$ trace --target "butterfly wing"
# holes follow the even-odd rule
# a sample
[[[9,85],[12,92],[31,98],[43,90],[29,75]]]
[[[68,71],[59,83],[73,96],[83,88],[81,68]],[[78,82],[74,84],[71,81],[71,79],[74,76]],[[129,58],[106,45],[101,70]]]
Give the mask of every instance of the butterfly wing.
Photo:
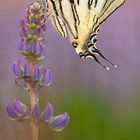
[[[51,21],[54,27],[61,37],[66,38],[67,38],[67,31],[65,23],[63,20],[60,16],[52,15],[50,18]]]
[[[86,58],[90,57],[94,59],[103,66],[107,69],[109,68],[107,67],[106,67],[100,63],[96,57],[96,54],[101,56],[102,58],[106,60],[112,64],[110,61],[104,57],[100,51],[96,48],[97,35],[99,31],[99,25],[110,15],[125,1],[123,0],[76,0],[49,0],[52,4],[54,11],[55,14],[52,15],[59,16],[61,20],[62,19],[65,29],[67,29],[70,40],[73,46],[74,46],[77,53],[81,58]],[[62,32],[61,29],[57,27],[58,32]],[[57,4],[54,7],[53,3]],[[113,64],[115,67],[116,65]],[[57,17],[56,20],[58,20]]]
[[[100,19],[100,24],[103,22],[116,10],[126,1],[124,0],[106,0],[106,2],[104,6],[103,7],[102,11],[101,11],[99,19]]]
[[[48,12],[47,11],[48,16],[52,23],[54,27],[61,37],[66,38],[67,36],[67,31],[65,23],[63,20],[63,18],[61,16],[59,10],[60,12],[58,5],[58,1],[52,0],[48,0],[48,2],[46,4]]]

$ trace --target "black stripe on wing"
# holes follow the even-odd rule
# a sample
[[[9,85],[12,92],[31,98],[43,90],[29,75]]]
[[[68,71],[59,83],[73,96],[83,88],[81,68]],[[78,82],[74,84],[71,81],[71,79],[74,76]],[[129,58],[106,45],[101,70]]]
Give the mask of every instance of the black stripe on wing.
[[[96,7],[98,2],[98,0],[95,0],[95,6],[93,7]]]
[[[59,6],[61,14],[62,17],[69,31],[74,38],[75,38],[75,36],[72,30],[71,26],[68,21],[66,16],[65,15],[65,11],[63,10],[63,6],[62,1],[64,0],[59,0]],[[70,2],[70,4],[71,4],[71,3]],[[72,3],[72,5],[73,5],[73,4]]]
[[[67,33],[66,26],[61,17],[57,16],[53,16],[53,18],[52,16],[53,22],[55,26],[57,31],[62,37],[66,38],[67,37]]]
[[[80,4],[80,0],[77,0],[77,4],[79,5]]]
[[[56,27],[57,32],[63,37],[66,38],[67,36],[67,32],[65,22],[64,24],[63,20],[60,15],[58,9],[57,11],[58,7],[57,9],[57,4],[54,0],[50,0],[50,1],[52,4],[53,9],[55,14],[52,16],[52,21],[53,19],[52,23],[53,22],[55,27]]]

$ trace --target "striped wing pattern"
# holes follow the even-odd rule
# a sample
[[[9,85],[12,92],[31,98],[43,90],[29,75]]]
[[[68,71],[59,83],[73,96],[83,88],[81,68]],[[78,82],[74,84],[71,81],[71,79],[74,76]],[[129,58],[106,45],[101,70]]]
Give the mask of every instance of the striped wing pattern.
[[[47,2],[48,10],[48,14],[50,18],[58,33],[63,37],[67,37],[67,33],[69,37],[71,42],[75,49],[77,54],[82,58],[88,58],[88,57],[92,58],[97,62],[107,69],[109,69],[109,68],[100,63],[96,56],[98,55],[116,67],[117,66],[113,64],[105,57],[102,54],[96,46],[98,31],[99,33],[99,25],[104,21],[119,7],[124,3],[124,0],[48,0]]]

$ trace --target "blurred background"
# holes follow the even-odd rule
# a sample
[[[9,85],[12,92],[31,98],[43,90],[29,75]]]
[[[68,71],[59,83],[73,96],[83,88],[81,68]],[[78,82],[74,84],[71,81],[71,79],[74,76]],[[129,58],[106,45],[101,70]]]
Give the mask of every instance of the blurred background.
[[[54,106],[57,115],[66,111],[70,116],[70,123],[63,132],[59,133],[51,131],[47,125],[40,127],[39,140],[117,140],[140,140],[140,62],[140,18],[139,9],[140,1],[138,0],[133,1],[127,0],[125,4],[121,7],[113,14],[101,25],[97,46],[106,57],[114,63],[118,65],[117,69],[113,68],[107,63],[101,60],[106,65],[112,69],[107,71],[91,59],[81,60],[75,52],[68,39],[62,39],[55,31],[49,21],[47,24],[47,31],[46,35],[47,45],[46,52],[47,50],[46,58],[44,62],[45,65],[52,70],[53,76],[53,80],[50,87],[42,89],[40,96],[41,109],[42,111],[47,102],[51,102]],[[20,88],[15,86],[12,71],[12,62],[21,56],[17,52],[17,46],[19,39],[19,23],[22,18],[24,18],[25,10],[28,4],[34,1],[29,0],[27,1],[11,0],[13,1],[5,0],[0,0],[0,78],[0,140],[30,140],[30,133],[28,124],[14,122],[9,120],[5,113],[5,104],[11,99],[17,97],[21,99],[25,104],[29,104],[29,96]]]

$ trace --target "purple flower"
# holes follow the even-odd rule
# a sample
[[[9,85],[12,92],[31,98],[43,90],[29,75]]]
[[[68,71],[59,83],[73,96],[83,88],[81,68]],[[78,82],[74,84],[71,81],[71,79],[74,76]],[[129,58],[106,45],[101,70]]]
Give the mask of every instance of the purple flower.
[[[42,27],[43,30],[46,31],[46,25],[45,23]]]
[[[15,111],[19,117],[25,115],[27,112],[27,107],[17,99],[14,99],[13,102],[14,107]]]
[[[25,20],[21,20],[20,25],[20,41],[18,44],[18,48],[19,52],[23,55],[26,60],[24,66],[18,58],[13,64],[13,72],[15,76],[15,84],[25,89],[30,94],[31,102],[31,111],[29,112],[26,106],[20,100],[16,99],[14,99],[8,102],[6,106],[6,112],[9,117],[13,120],[22,121],[27,120],[31,121],[37,125],[34,127],[40,127],[38,126],[42,123],[48,123],[50,127],[51,128],[56,131],[61,131],[66,127],[69,122],[69,117],[67,113],[64,113],[58,116],[54,116],[54,111],[53,107],[49,102],[47,105],[43,113],[40,113],[39,98],[38,94],[42,86],[49,86],[51,82],[52,78],[52,74],[50,70],[42,65],[42,60],[45,56],[45,42],[44,33],[46,30],[46,18],[47,16],[45,15],[46,9],[42,3],[43,2],[36,2],[30,5],[29,5],[26,11],[26,13]],[[36,94],[34,97],[34,93]]]
[[[24,75],[26,76],[30,76],[31,72],[30,74],[30,67],[28,62],[26,62],[24,68]]]
[[[28,11],[26,11],[26,15],[25,20],[28,25],[30,22],[29,15]]]
[[[21,20],[20,23],[20,28],[22,28],[26,25],[25,24],[24,20]]]
[[[18,44],[18,50],[22,53],[27,51],[28,47],[27,40],[23,39],[22,38]]]
[[[20,23],[20,35],[21,37],[25,36],[25,24],[24,20],[21,20]]]
[[[36,46],[35,49],[36,47],[35,51],[37,55],[40,55],[42,50],[41,51],[41,46],[39,41],[36,42]]]
[[[12,101],[8,101],[10,102],[6,105],[6,112],[9,117],[13,120],[16,120],[17,118],[18,117],[16,112],[15,111],[14,106]]]
[[[52,76],[51,71],[47,68],[46,67],[43,71],[42,77],[41,81],[42,85],[46,85],[49,86],[51,82],[52,78]]]
[[[34,106],[31,113],[33,119],[38,119],[40,115],[40,110],[38,101]]]
[[[23,40],[20,40],[19,44],[18,42],[18,50],[22,52],[23,50]]]
[[[42,114],[42,119],[44,122],[48,122],[51,118],[52,116],[53,118],[54,112],[53,107],[49,102],[46,107],[44,112]]]
[[[53,107],[49,102],[48,104],[45,109],[45,110],[41,115],[41,121],[47,123],[49,123],[50,128],[51,128],[56,131],[58,131],[58,132],[63,130],[67,125],[69,122],[69,117],[67,113],[66,112],[58,116],[54,116],[54,111]]]
[[[23,75],[23,67],[19,59],[17,60],[13,63],[13,72],[16,77],[22,77]]]
[[[39,32],[36,28],[34,31],[34,35],[38,35]]]
[[[29,43],[29,46],[28,51],[30,52],[34,52],[35,49],[34,42],[32,39]]]
[[[6,106],[6,111],[9,117],[13,120],[24,120],[28,118],[29,118],[28,112],[27,111],[27,107],[17,99],[16,99],[9,101],[9,102]]]
[[[37,81],[40,79],[40,70],[39,66],[35,66],[34,71],[34,80]]]
[[[46,18],[44,6],[42,6],[42,4],[38,2],[34,2],[36,3],[32,4],[27,8],[26,13],[25,20],[21,20],[20,25],[20,32],[21,40],[18,46],[19,51],[23,53],[20,53],[25,56],[25,57],[30,59],[31,57],[34,58],[35,61],[38,62],[42,60],[44,58],[45,52],[44,48],[42,44],[44,44],[44,32],[46,29],[46,24],[45,26],[46,20]],[[27,45],[26,43],[25,45],[23,40],[26,40]]]
[[[50,128],[51,128],[56,131],[58,132],[61,131],[68,125],[69,121],[69,117],[67,113],[66,112],[58,116],[52,118],[49,122],[49,124]]]
[[[31,32],[29,27],[26,27],[25,31],[25,35],[28,36],[30,36]]]

